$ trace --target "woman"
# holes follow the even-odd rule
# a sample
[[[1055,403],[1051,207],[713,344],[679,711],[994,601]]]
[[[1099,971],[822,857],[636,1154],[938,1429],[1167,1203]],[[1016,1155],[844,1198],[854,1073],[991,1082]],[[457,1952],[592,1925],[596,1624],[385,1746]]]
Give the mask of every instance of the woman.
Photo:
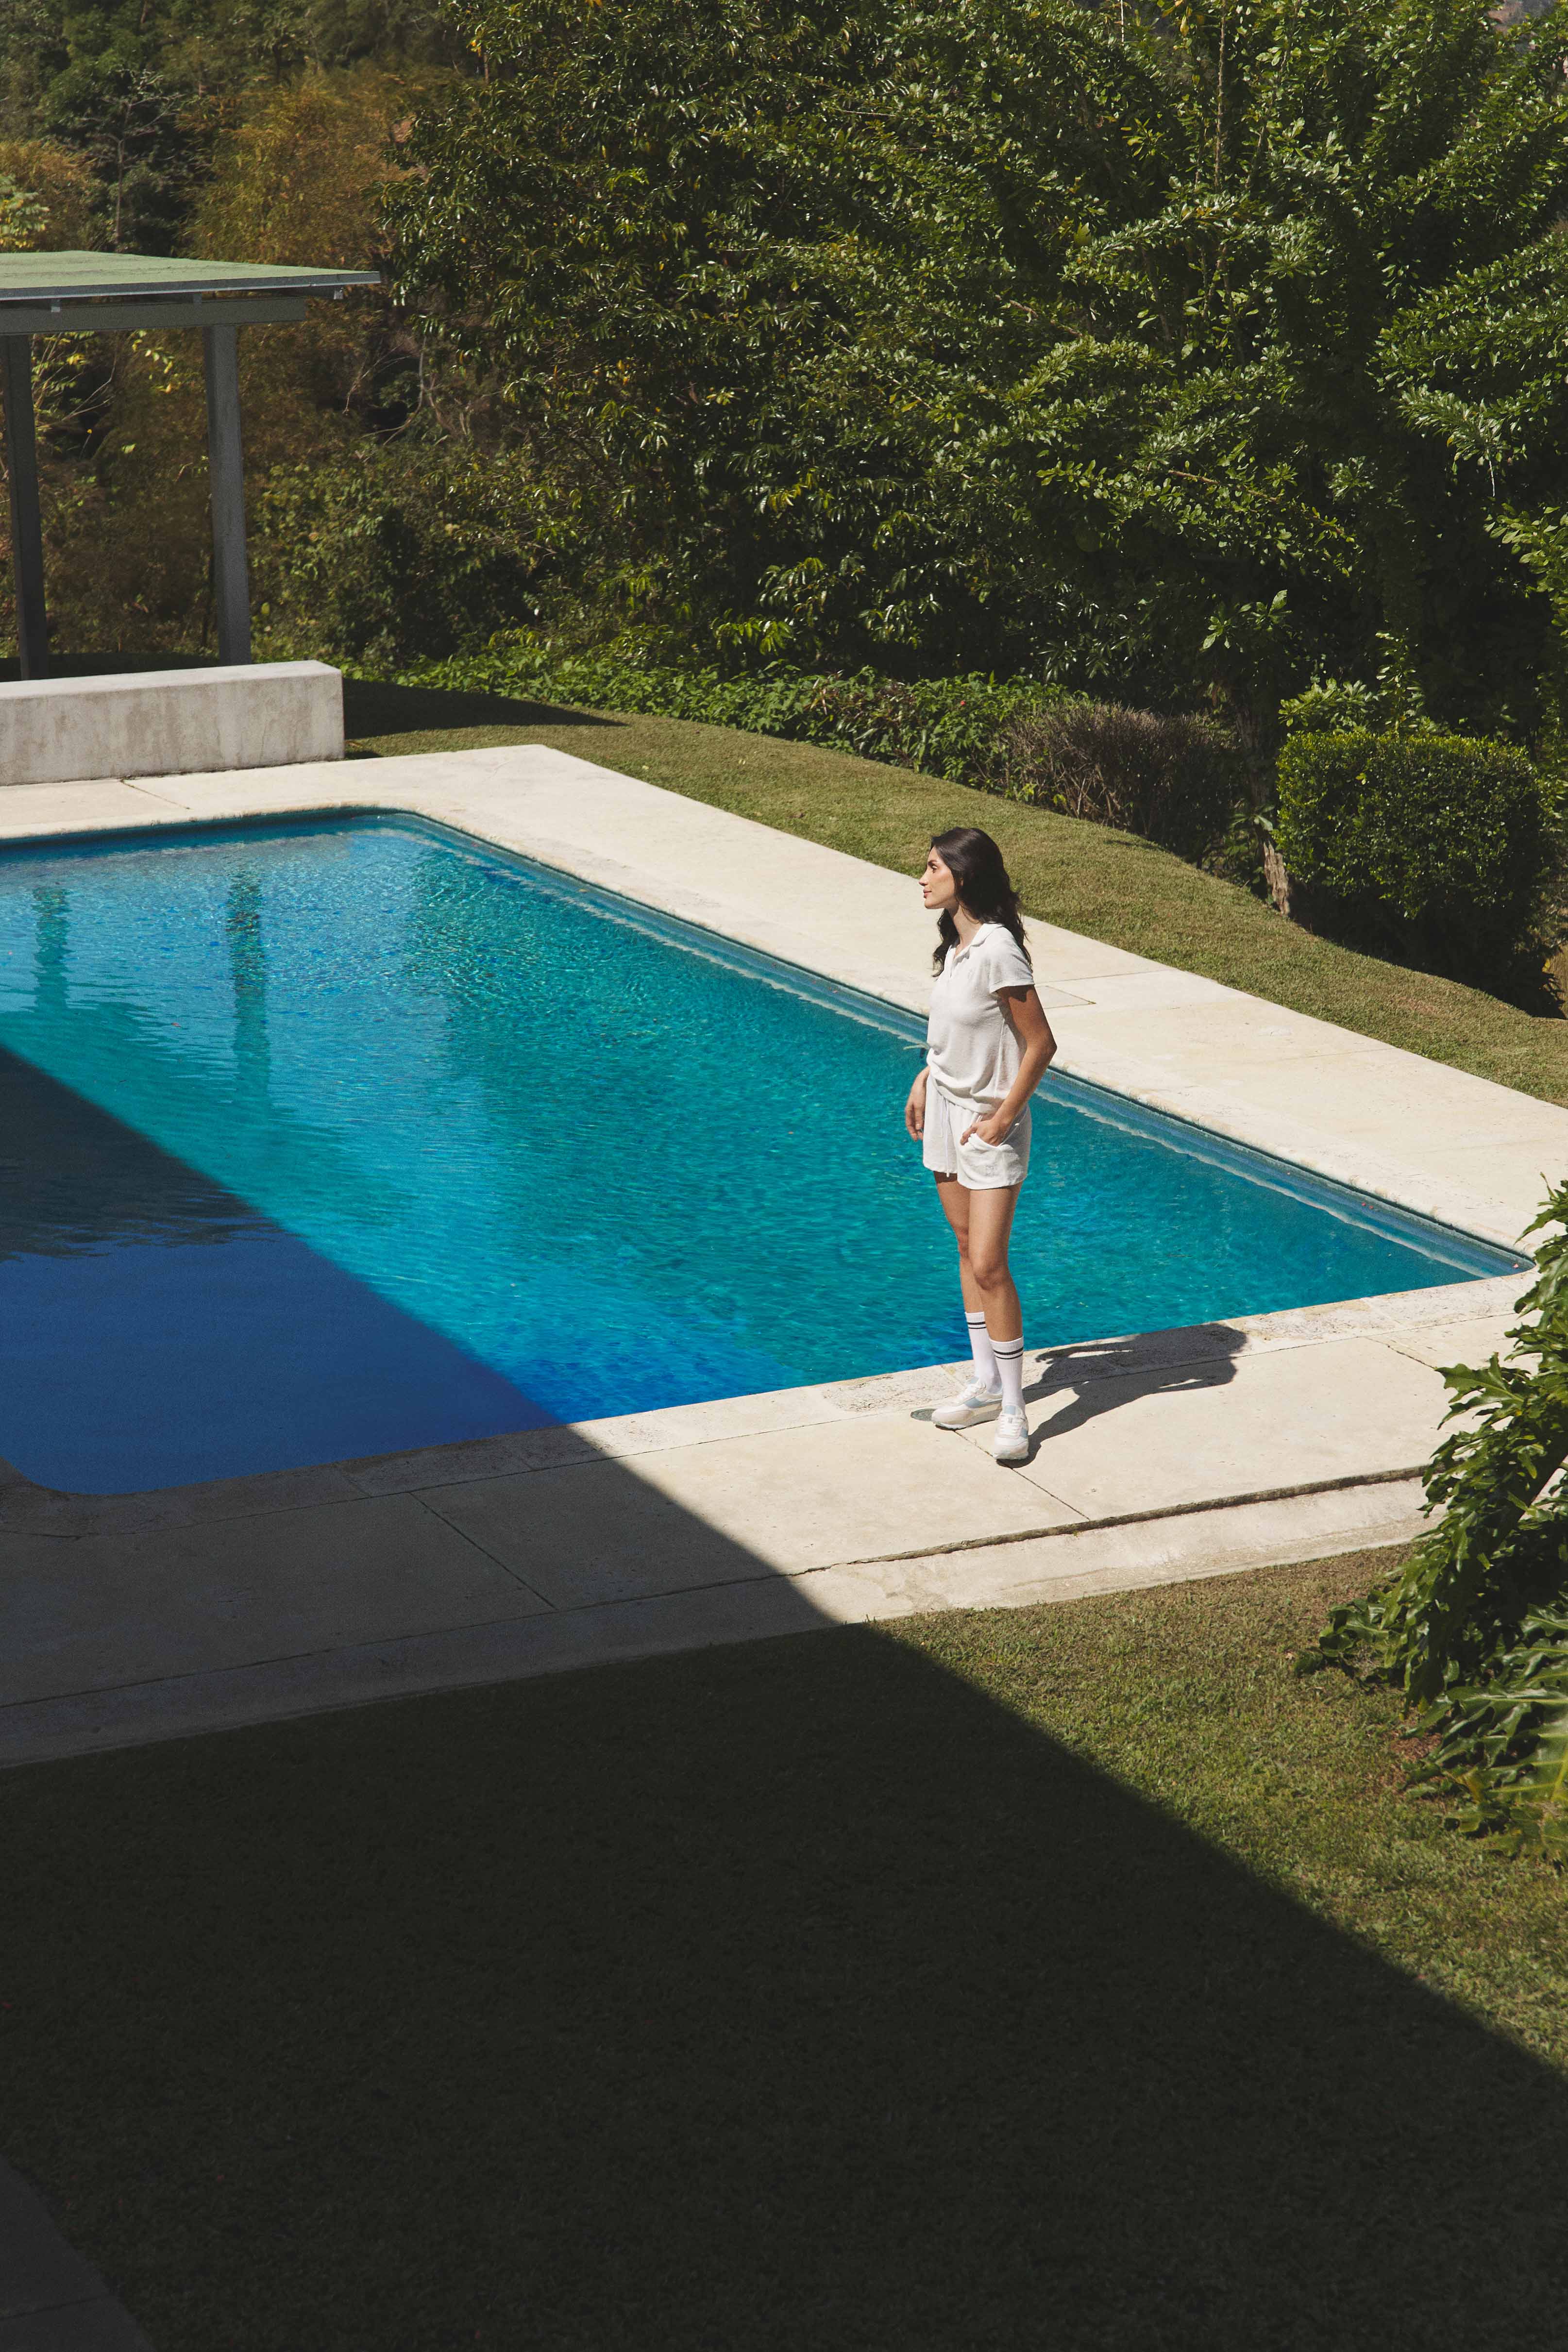
[[[933,1412],[935,1425],[953,1430],[995,1420],[993,1454],[999,1463],[1027,1459],[1028,1433],[1022,1396],[1023,1347],[1020,1301],[1007,1265],[1010,1228],[1030,1152],[1030,1096],[1056,1054],[1055,1043],[1036,989],[1016,897],[996,843],[978,828],[960,827],[934,837],[921,882],[925,906],[938,914],[939,940],[929,1022],[927,1059],[910,1091],[904,1118],[910,1136],[920,1140],[957,1244],[960,1277],[973,1361],[973,1374],[956,1398]]]

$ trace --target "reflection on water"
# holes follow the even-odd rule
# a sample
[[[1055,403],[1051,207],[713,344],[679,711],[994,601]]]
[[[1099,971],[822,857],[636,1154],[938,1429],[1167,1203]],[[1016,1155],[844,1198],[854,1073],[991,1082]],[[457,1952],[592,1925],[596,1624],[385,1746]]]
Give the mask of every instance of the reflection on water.
[[[226,927],[229,946],[234,1006],[234,1052],[237,1088],[245,1096],[267,1099],[269,1067],[266,1003],[267,966],[261,919],[262,896],[260,877],[251,870],[237,873],[226,896]]]

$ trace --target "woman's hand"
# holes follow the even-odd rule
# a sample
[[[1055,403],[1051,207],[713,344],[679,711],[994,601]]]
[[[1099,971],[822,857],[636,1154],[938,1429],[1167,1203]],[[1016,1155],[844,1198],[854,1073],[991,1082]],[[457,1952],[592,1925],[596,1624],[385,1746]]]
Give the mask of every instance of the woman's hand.
[[[967,1143],[973,1137],[986,1145],[994,1146],[1005,1142],[1016,1121],[1005,1116],[1003,1109],[997,1109],[971,1125],[960,1138],[961,1143]]]
[[[928,1075],[927,1069],[922,1066],[912,1085],[906,1102],[904,1116],[907,1130],[912,1139],[918,1140],[923,1137]]]

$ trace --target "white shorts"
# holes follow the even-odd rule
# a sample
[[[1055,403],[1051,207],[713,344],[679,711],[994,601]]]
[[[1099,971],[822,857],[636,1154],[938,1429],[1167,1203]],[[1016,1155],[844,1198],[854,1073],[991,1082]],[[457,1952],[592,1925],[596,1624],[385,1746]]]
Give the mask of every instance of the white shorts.
[[[948,1099],[933,1080],[928,1080],[922,1149],[923,1166],[938,1174],[953,1175],[969,1190],[1007,1189],[1022,1183],[1027,1172],[1031,1137],[1031,1113],[1026,1104],[1004,1141],[991,1146],[973,1137],[967,1143],[958,1140],[971,1125],[987,1114],[978,1107],[964,1108]]]

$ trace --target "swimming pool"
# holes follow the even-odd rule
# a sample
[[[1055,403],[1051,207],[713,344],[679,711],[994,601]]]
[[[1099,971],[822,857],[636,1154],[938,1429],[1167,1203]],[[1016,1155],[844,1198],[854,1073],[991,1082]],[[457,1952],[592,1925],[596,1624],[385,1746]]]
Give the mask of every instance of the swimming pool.
[[[909,1014],[419,819],[361,816],[37,845],[0,855],[0,1454],[41,1484],[97,1494],[324,1461],[959,1358],[965,1343],[945,1226],[900,1117],[922,1030]],[[1014,1251],[1031,1344],[1045,1345],[1455,1281],[1513,1268],[1519,1260],[1076,1082],[1051,1076],[1037,1100],[1034,1153]]]

